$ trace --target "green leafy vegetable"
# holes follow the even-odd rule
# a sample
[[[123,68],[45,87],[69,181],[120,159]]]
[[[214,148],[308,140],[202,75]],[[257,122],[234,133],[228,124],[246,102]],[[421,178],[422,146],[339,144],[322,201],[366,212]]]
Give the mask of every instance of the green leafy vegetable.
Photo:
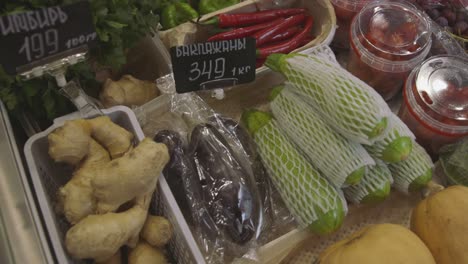
[[[210,13],[236,4],[239,3],[239,0],[200,0],[199,7],[199,11],[202,15]]]

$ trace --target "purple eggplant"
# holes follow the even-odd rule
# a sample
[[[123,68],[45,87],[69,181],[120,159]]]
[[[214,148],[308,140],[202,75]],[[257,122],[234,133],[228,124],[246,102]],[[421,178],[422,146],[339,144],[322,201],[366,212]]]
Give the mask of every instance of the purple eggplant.
[[[183,141],[179,133],[169,130],[162,130],[155,135],[154,141],[165,144],[168,148],[170,160],[164,169],[163,173],[174,196],[184,216],[189,224],[192,225],[200,231],[202,236],[206,236],[208,239],[215,240],[219,235],[219,230],[215,224],[206,206],[202,201],[202,186],[200,182],[194,161],[188,154]]]
[[[257,152],[255,144],[247,130],[237,122],[229,117],[217,116],[217,120],[219,120],[224,127],[233,137],[237,138],[249,160],[261,199],[262,199],[263,217],[264,221],[262,229],[267,228],[273,220],[272,207],[271,195],[273,186],[264,167],[260,157]]]
[[[256,187],[254,183],[253,185],[248,171],[243,167],[236,154],[221,133],[213,125],[207,124],[199,124],[193,130],[191,134],[190,152],[193,156],[197,167],[202,186],[203,199],[207,203],[211,214],[218,226],[222,226],[233,242],[243,244],[252,239],[257,229],[257,225],[256,221],[260,212],[260,206],[255,191],[251,189]]]
[[[189,223],[193,223],[193,219],[190,213],[191,209],[189,205],[188,198],[185,191],[183,179],[184,175],[188,175],[196,173],[195,169],[189,158],[185,155],[184,144],[178,133],[174,131],[167,130],[163,130],[154,136],[154,141],[165,144],[167,146],[170,157],[170,161],[163,170],[163,174],[182,212]],[[195,189],[198,186],[194,186],[194,192],[201,192]],[[195,176],[186,176],[190,178]]]
[[[237,138],[249,160],[261,200],[263,213],[261,229],[262,233],[259,239],[262,241],[270,241],[270,239],[276,237],[274,232],[271,230],[276,230],[278,226],[285,228],[294,226],[294,219],[285,205],[284,202],[279,195],[277,190],[269,177],[258,153],[254,142],[247,130],[241,124],[230,118],[222,116],[218,116],[210,121],[219,127],[220,131],[228,131],[233,137]],[[270,230],[267,232],[262,232],[265,230]]]

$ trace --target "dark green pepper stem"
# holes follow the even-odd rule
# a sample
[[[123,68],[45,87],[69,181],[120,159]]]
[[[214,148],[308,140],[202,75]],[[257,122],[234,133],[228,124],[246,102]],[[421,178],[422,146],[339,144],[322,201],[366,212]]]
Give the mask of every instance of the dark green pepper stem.
[[[216,11],[239,3],[239,0],[200,0],[198,8],[201,15],[211,13]]]
[[[202,25],[211,25],[218,26],[219,24],[219,18],[218,16],[214,16],[216,17],[210,18],[210,19],[205,21],[200,24]]]
[[[164,29],[167,29],[175,27],[183,23],[196,18],[199,16],[196,10],[191,7],[188,3],[179,2],[166,6],[163,10],[161,16],[161,22]]]

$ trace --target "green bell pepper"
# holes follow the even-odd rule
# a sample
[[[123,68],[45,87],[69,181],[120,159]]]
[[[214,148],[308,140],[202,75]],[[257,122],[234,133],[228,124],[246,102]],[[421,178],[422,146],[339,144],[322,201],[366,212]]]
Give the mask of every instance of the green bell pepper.
[[[194,9],[187,3],[179,2],[166,6],[163,10],[161,16],[161,22],[164,29],[172,28],[190,20],[199,17],[198,12]]]
[[[239,3],[239,0],[200,0],[199,5],[199,11],[201,15],[207,14],[227,7]]]

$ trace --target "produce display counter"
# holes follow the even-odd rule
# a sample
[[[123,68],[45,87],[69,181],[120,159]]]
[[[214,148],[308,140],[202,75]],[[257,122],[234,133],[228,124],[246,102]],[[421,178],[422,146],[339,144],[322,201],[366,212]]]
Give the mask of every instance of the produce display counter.
[[[453,43],[422,9],[409,2],[370,1],[368,5],[351,1],[305,0],[246,0],[216,11],[203,0],[202,7],[191,3],[170,3],[161,10],[162,30],[142,39],[131,49],[125,50],[126,64],[117,71],[107,69],[96,72],[95,78],[104,76],[100,95],[92,99],[75,85],[66,85],[67,96],[80,110],[54,119],[51,126],[29,138],[23,147],[24,159],[20,156],[5,109],[1,104],[0,199],[5,202],[0,211],[0,263],[127,263],[131,264],[162,263],[237,263],[296,264],[321,262],[325,264],[390,263],[394,260],[404,263],[450,264],[468,262],[468,255],[455,244],[468,240],[462,237],[451,238],[453,231],[468,232],[468,223],[450,204],[450,200],[468,210],[466,186],[447,187],[448,183],[463,185],[468,169],[459,161],[467,158],[468,140],[467,108],[468,60],[461,47]],[[247,15],[241,19],[257,19],[259,23],[295,23],[291,34],[307,38],[308,42],[271,42],[275,45],[290,48],[264,58],[259,44],[255,82],[220,89],[177,94],[170,53],[171,47],[207,41],[231,31],[219,31],[220,14]],[[274,39],[261,27],[253,37]],[[456,15],[451,23],[460,29],[463,17]],[[197,11],[205,13],[195,21]],[[252,26],[251,22],[232,27]],[[445,251],[436,251],[443,242]],[[348,250],[343,245],[356,245]],[[429,206],[437,202],[444,206]]]

